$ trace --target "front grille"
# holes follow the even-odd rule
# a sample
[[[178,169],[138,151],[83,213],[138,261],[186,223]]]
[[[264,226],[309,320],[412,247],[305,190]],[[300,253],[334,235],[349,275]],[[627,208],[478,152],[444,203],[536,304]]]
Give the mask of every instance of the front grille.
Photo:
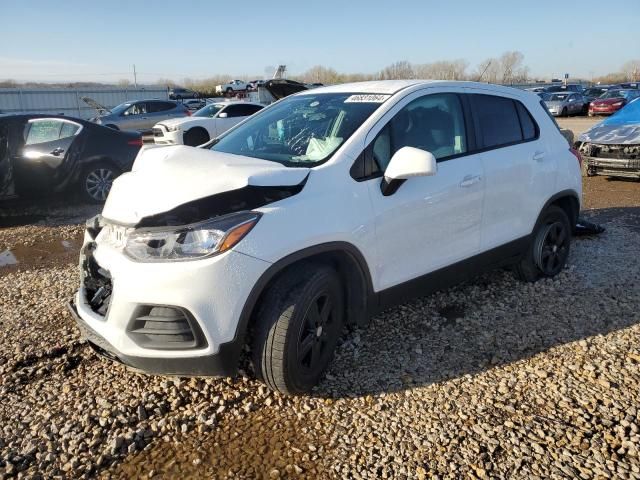
[[[206,341],[202,332],[194,318],[185,310],[180,308],[169,306],[144,305],[138,307],[135,311],[128,330],[131,338],[140,346],[144,348],[162,349],[167,350],[200,348],[206,346]]]
[[[586,142],[580,146],[580,152],[587,157],[593,157],[605,159],[612,159],[637,161],[640,162],[640,145],[617,145],[588,143]],[[635,166],[640,165],[638,162]],[[637,162],[630,162],[635,164]]]
[[[162,129],[160,128],[154,127],[152,130],[154,138],[155,137],[160,137],[164,136],[164,133]]]
[[[98,265],[93,256],[96,244],[92,242],[85,246],[81,254],[81,268],[82,284],[84,288],[85,298],[92,311],[104,317],[107,313],[111,299],[113,287],[110,273]]]

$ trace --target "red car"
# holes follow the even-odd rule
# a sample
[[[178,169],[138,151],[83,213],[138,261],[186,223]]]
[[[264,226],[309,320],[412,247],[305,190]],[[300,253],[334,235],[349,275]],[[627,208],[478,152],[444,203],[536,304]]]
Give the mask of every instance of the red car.
[[[590,103],[588,113],[589,116],[600,115],[610,115],[616,112],[625,106],[630,101],[640,96],[640,90],[632,89],[627,90],[610,90],[606,92],[601,96]]]

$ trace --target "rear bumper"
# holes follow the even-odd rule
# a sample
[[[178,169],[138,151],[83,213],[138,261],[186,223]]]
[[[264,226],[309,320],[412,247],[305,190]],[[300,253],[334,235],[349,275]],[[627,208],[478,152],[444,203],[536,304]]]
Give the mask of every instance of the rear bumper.
[[[86,323],[79,315],[74,300],[70,300],[68,304],[68,308],[76,322],[82,334],[94,351],[100,355],[111,360],[122,364],[136,371],[148,374],[157,375],[188,376],[234,376],[237,371],[237,346],[232,342],[220,345],[218,353],[211,355],[192,357],[173,358],[141,357],[126,355],[119,351]]]

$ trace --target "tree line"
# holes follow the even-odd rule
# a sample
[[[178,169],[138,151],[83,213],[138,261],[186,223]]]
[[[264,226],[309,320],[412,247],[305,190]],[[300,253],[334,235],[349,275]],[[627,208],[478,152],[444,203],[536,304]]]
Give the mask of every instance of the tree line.
[[[471,68],[469,62],[463,59],[434,61],[430,63],[414,64],[407,61],[397,61],[374,73],[347,73],[339,72],[332,68],[320,65],[312,67],[301,74],[288,76],[288,78],[306,83],[315,83],[332,84],[372,80],[405,79],[466,80],[506,84],[534,82],[538,80],[530,74],[530,69],[524,62],[524,55],[518,51],[506,51],[501,56],[488,58]],[[223,84],[235,78],[247,81],[261,78],[265,75],[242,75],[234,77],[226,74],[218,74],[202,79],[185,78],[180,82],[167,78],[159,78],[152,84],[169,87],[182,86],[207,94],[213,94],[216,85]],[[618,71],[591,79],[583,79],[603,83],[617,83],[631,81],[640,81],[640,59],[627,61]],[[30,82],[22,83],[11,80],[0,80],[0,87],[55,87],[80,88],[104,86],[104,84],[93,82],[78,82],[54,84],[39,82]],[[122,79],[116,83],[121,87],[132,87],[132,82],[127,79]]]

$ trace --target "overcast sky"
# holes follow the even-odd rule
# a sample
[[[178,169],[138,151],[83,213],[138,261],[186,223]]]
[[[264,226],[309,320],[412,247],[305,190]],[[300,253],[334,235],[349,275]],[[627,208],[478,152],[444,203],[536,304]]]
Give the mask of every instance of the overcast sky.
[[[132,65],[136,64],[139,82],[150,82],[160,77],[178,80],[188,77],[196,79],[223,73],[233,75],[264,75],[268,67],[286,63],[289,74],[298,74],[317,64],[328,66],[342,72],[372,73],[399,59],[421,64],[448,59],[467,59],[472,70],[478,62],[508,50],[521,50],[532,74],[541,77],[561,76],[565,73],[586,78],[616,71],[627,61],[640,58],[640,0],[521,1],[515,0],[432,0],[371,2],[348,0],[300,1],[280,0],[276,2],[245,0],[241,2],[181,1],[88,1],[0,0],[0,79],[51,81],[102,81],[133,80]]]

